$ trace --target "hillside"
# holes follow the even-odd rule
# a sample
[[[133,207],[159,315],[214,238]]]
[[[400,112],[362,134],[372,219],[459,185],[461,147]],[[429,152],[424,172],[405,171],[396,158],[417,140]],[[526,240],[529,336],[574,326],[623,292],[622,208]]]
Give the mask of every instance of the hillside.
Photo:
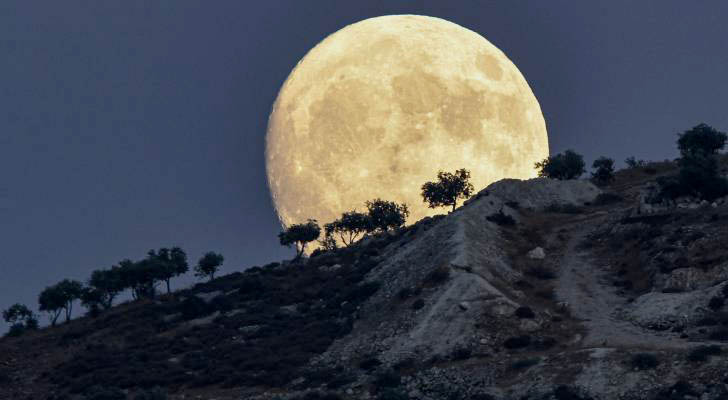
[[[618,399],[728,399],[728,306],[724,305],[728,292],[728,198],[709,203],[683,198],[673,202],[654,202],[655,178],[675,170],[674,163],[664,162],[620,171],[612,184],[601,189],[584,180],[504,180],[492,184],[450,214],[425,219],[391,234],[366,238],[348,248],[317,254],[300,263],[283,262],[254,267],[157,299],[122,304],[94,318],[87,317],[20,337],[0,339],[0,399],[125,399],[153,399],[153,387],[163,387],[170,399]]]

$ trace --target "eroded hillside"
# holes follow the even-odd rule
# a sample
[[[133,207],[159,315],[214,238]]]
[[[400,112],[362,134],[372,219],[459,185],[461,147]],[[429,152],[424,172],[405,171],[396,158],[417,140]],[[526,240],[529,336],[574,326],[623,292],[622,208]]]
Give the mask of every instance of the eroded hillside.
[[[299,264],[277,263],[248,269],[156,300],[123,304],[95,318],[86,317],[58,327],[0,341],[0,399],[104,399],[116,393],[134,394],[157,387],[165,388],[172,399],[322,398],[335,399],[728,399],[728,363],[722,346],[728,338],[728,315],[725,303],[728,272],[728,198],[707,204],[684,198],[673,204],[651,202],[655,178],[675,168],[665,163],[621,171],[613,184],[600,190],[587,181],[507,180],[493,184],[450,215],[427,218],[394,234],[364,239],[352,247],[316,255]]]

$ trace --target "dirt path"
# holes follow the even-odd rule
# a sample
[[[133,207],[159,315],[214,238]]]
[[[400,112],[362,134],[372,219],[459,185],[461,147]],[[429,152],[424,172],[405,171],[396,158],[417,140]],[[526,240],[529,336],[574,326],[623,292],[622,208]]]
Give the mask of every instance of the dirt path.
[[[555,265],[559,276],[555,287],[557,298],[561,301],[568,303],[568,308],[572,316],[583,321],[588,333],[581,341],[583,347],[607,347],[668,349],[689,348],[696,344],[681,340],[676,334],[669,332],[654,332],[639,327],[619,317],[620,310],[627,305],[626,299],[618,295],[614,286],[610,284],[607,273],[602,266],[596,264],[585,250],[579,248],[578,244],[582,242],[588,233],[589,227],[597,226],[600,218],[592,218],[587,224],[582,217],[579,220],[566,226],[568,238]]]

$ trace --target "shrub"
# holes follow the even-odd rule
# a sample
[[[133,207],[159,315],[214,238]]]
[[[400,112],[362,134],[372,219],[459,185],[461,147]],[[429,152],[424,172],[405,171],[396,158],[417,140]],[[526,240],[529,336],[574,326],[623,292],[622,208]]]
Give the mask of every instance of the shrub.
[[[26,328],[25,325],[18,323],[11,325],[6,335],[6,336],[11,337],[18,337],[22,335],[26,332]]]
[[[438,180],[435,182],[427,182],[421,187],[423,200],[428,203],[428,208],[434,208],[447,206],[451,206],[454,212],[458,199],[466,199],[470,197],[475,189],[469,181],[470,177],[470,172],[465,169],[460,169],[452,173],[439,171],[437,176]]]
[[[206,302],[196,296],[193,295],[186,298],[181,302],[179,303],[178,310],[182,315],[182,319],[189,320],[201,317],[210,314],[212,311]]]
[[[725,302],[725,298],[716,296],[711,298],[708,304],[708,307],[714,311],[718,311],[719,310],[724,306]]]
[[[709,345],[707,346],[700,346],[695,348],[691,350],[687,357],[688,360],[692,362],[702,362],[707,361],[710,356],[717,355],[721,355],[722,351],[721,347],[716,345]]]
[[[567,150],[562,154],[558,154],[547,158],[534,164],[539,176],[554,179],[564,180],[575,179],[582,175],[585,171],[585,164],[582,156],[572,150]]]
[[[452,354],[452,358],[455,360],[465,360],[470,358],[472,354],[472,350],[469,348],[465,346],[459,346],[454,350]]]
[[[425,279],[427,283],[435,285],[444,283],[446,281],[450,278],[450,269],[446,266],[442,266],[435,269],[428,274]]]
[[[411,307],[412,307],[413,310],[417,310],[422,309],[425,305],[425,303],[423,299],[418,299],[413,302]]]
[[[521,306],[515,310],[515,316],[522,319],[531,319],[535,317],[535,314],[530,307],[525,306]]]
[[[508,226],[515,225],[516,221],[512,216],[504,213],[502,209],[498,212],[490,215],[486,217],[486,220],[494,223],[500,226]]]
[[[520,370],[528,368],[535,365],[539,364],[541,360],[540,358],[531,358],[527,359],[524,359],[516,361],[511,364],[510,368],[514,370]]]
[[[399,299],[404,300],[412,296],[412,290],[410,287],[406,287],[398,291],[397,295]]]
[[[632,367],[640,370],[653,369],[659,364],[657,357],[655,355],[648,353],[639,353],[632,356],[631,363]]]
[[[359,363],[359,368],[368,371],[374,370],[382,364],[380,360],[379,360],[375,357],[370,357],[363,360]]]
[[[606,157],[600,157],[593,162],[592,167],[596,170],[592,174],[592,181],[596,184],[601,185],[605,185],[609,183],[614,180],[614,160]]]
[[[503,344],[504,347],[508,349],[517,349],[526,347],[530,345],[531,341],[531,337],[528,335],[521,335],[523,336],[512,337],[507,339]]]

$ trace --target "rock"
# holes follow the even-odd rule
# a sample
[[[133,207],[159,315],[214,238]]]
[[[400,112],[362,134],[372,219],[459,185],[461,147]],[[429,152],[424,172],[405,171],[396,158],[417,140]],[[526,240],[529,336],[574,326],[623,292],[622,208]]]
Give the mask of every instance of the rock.
[[[469,303],[464,301],[462,302],[460,302],[459,305],[460,309],[464,311],[468,310],[470,307]]]
[[[700,204],[698,203],[691,203],[689,204],[688,204],[687,208],[692,210],[700,208]]]
[[[223,291],[211,291],[213,292],[199,293],[195,293],[194,295],[200,299],[208,303],[213,299],[218,296],[224,293],[221,292]]]
[[[519,324],[519,328],[523,331],[528,332],[533,332],[537,331],[541,328],[541,324],[535,320],[533,319],[522,319]]]
[[[717,202],[713,202],[711,205],[712,208],[717,208],[718,206]]]
[[[545,257],[545,252],[543,248],[541,247],[536,247],[527,253],[527,257],[531,258],[532,259],[544,259]]]

